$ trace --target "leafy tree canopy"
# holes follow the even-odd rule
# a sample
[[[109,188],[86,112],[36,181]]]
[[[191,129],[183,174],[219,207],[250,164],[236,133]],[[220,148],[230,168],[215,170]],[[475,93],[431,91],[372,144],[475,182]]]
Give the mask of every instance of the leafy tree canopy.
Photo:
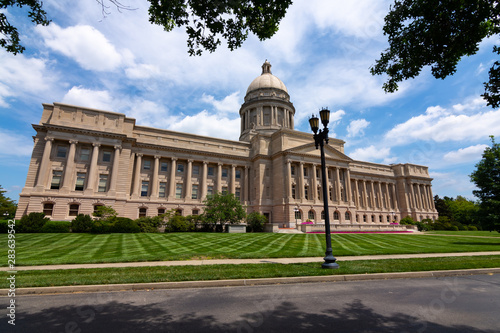
[[[246,213],[240,202],[233,194],[229,193],[225,194],[215,193],[215,194],[206,198],[204,202],[205,207],[203,215],[203,220],[209,223],[222,225],[226,223],[230,223],[233,224],[238,223],[245,218]]]
[[[14,218],[16,212],[17,206],[17,205],[13,200],[9,198],[4,195],[7,191],[3,189],[0,184],[0,219],[10,219]]]
[[[486,229],[491,230],[496,230],[500,232],[500,144],[496,143],[494,137],[491,135],[492,147],[487,147],[483,153],[482,158],[476,165],[476,169],[470,176],[473,183],[477,186],[478,190],[473,191],[474,195],[480,199],[480,209],[481,219],[484,221]]]
[[[500,34],[500,1],[486,0],[396,0],[385,19],[384,34],[388,36],[389,48],[382,53],[380,58],[370,70],[373,75],[387,74],[389,78],[383,87],[386,92],[395,92],[398,88],[398,83],[410,78],[418,76],[423,67],[430,66],[433,77],[443,79],[455,73],[457,64],[463,56],[469,56],[475,54],[478,50],[478,45],[484,38]],[[489,72],[489,81],[485,83],[485,93],[482,95],[486,100],[494,109],[500,105],[500,61],[496,61],[492,66]],[[493,53],[500,54],[500,49],[495,45]]]

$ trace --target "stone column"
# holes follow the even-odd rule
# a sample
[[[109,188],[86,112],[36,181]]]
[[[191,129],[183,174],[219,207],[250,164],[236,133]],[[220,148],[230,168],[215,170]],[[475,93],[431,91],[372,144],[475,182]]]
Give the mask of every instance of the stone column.
[[[75,172],[75,158],[76,146],[78,142],[78,141],[74,140],[70,140],[69,142],[70,144],[70,148],[68,154],[65,168],[63,182],[61,191],[66,193],[74,189],[70,189],[71,185],[72,185]]]
[[[223,192],[222,191],[222,163],[218,163],[217,174],[217,186],[216,191],[219,193]]]
[[[398,210],[399,208],[398,209],[397,198],[395,188],[395,184],[391,184],[392,193],[393,199],[393,208],[394,210]]]
[[[428,190],[430,198],[431,205],[431,209],[434,210],[435,210],[435,205],[433,196],[432,189],[431,185],[428,185]]]
[[[54,140],[54,138],[45,136],[47,137],[44,138],[45,142],[44,151],[42,157],[41,163],[39,169],[36,187],[37,187],[41,190],[45,189],[47,185],[47,178],[50,160],[50,157],[52,149],[52,144]]]
[[[247,166],[245,166],[244,179],[244,187],[243,191],[244,195],[244,202],[248,202],[249,200],[249,186],[250,188],[249,181],[249,167]]]
[[[177,159],[176,157],[172,157],[171,160],[171,169],[169,183],[169,195],[168,199],[172,201],[175,197],[176,181],[176,163]]]
[[[376,208],[375,194],[374,185],[374,181],[370,181],[371,193],[371,206],[374,211]]]
[[[363,180],[363,204],[365,209],[369,208],[368,207],[368,198],[366,186],[366,181]]]
[[[314,203],[315,203],[319,200],[318,195],[317,173],[317,164],[312,164],[312,191]]]
[[[335,167],[335,181],[336,195],[336,199],[337,203],[340,203],[341,199],[341,192],[340,181],[339,168],[337,167]]]
[[[347,167],[345,173],[345,179],[347,195],[347,200],[349,204],[350,206],[352,202],[352,191],[351,186],[350,171]],[[352,220],[352,215],[351,218]]]
[[[158,198],[159,192],[159,183],[158,179],[159,167],[159,163],[161,156],[159,155],[155,155],[154,158],[154,163],[152,176],[151,187],[151,198],[155,199]]]
[[[385,182],[385,190],[386,194],[385,203],[388,210],[393,209],[395,208],[393,207],[391,208],[390,198],[389,187],[387,182]]]
[[[359,191],[359,187],[358,180],[356,179],[354,179],[355,185],[355,205],[358,210],[360,207],[359,196],[360,198]]]
[[[411,191],[410,193],[411,197],[410,203],[411,201],[411,207],[412,205],[411,209],[416,210],[417,206],[416,208],[416,200],[414,190],[414,186],[410,181],[410,185]]]
[[[207,175],[208,171],[207,170],[208,166],[208,162],[207,161],[203,161],[202,173],[201,190],[201,201],[205,200],[205,199],[207,195]]]
[[[184,198],[188,200],[191,200],[192,196],[192,166],[193,160],[189,159],[191,160],[188,160],[187,171],[185,175],[185,182],[184,180],[185,185],[185,189],[184,194],[185,194]]]
[[[113,158],[113,163],[111,173],[110,185],[108,193],[109,191],[113,194],[117,193],[116,192],[117,181],[118,175],[119,169],[118,171],[119,165],[120,155],[122,147],[118,145],[114,146],[115,151]]]
[[[300,162],[299,173],[299,200],[303,200],[305,197],[305,190],[304,171],[304,162]]]
[[[235,173],[236,165],[234,164],[231,165],[231,169],[230,192],[231,194],[235,194],[236,182]]]
[[[140,192],[141,182],[141,178],[142,158],[143,154],[141,153],[136,153],[136,162],[135,166],[134,183],[133,191],[132,196],[136,196],[135,197],[139,196]]]
[[[378,185],[379,199],[378,201],[379,203],[379,207],[382,211],[384,208],[384,203],[382,190],[381,183],[379,180]]]
[[[92,157],[89,169],[89,175],[87,185],[85,192],[89,193],[93,193],[94,191],[96,181],[97,173],[97,166],[99,151],[100,143],[93,143],[93,148]]]
[[[420,189],[420,184],[416,184],[417,190],[417,197],[418,207],[420,210],[424,210],[422,199],[422,195]]]
[[[287,164],[286,178],[285,182],[286,181],[287,196],[289,203],[292,199],[292,185],[291,166],[291,160],[287,160],[286,164]]]

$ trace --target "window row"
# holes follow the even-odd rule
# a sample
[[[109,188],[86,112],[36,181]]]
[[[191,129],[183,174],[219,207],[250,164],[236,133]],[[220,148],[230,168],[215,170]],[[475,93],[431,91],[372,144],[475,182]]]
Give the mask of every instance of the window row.
[[[153,160],[144,160],[142,163],[142,169],[146,171],[148,170],[152,170],[152,166]],[[168,172],[170,163],[161,161],[159,164],[159,172]],[[192,175],[199,175],[201,172],[201,165],[192,165]],[[185,164],[181,163],[176,163],[176,173],[184,173],[185,169]],[[207,166],[207,176],[215,176],[216,172],[215,170],[216,168],[212,166]],[[229,174],[229,168],[221,168],[221,177],[227,178]],[[235,169],[235,178],[240,180],[242,174],[240,169]]]
[[[62,185],[63,171],[57,170],[53,170],[51,184],[50,189],[60,189]],[[77,172],[74,190],[77,191],[83,191],[85,188],[85,184],[87,177],[87,173],[83,172]],[[109,174],[99,174],[98,185],[98,192],[105,192],[108,190],[108,186]]]
[[[78,148],[76,155],[79,161],[83,162],[87,162],[90,160],[91,152],[92,151],[91,147],[87,147],[83,146]],[[69,150],[69,146],[67,145],[58,144],[56,147],[55,156],[56,158],[65,159],[67,158]],[[100,150],[100,155],[98,159],[101,162],[107,163],[111,162],[112,158],[113,150],[105,148],[105,149]]]
[[[151,195],[150,190],[150,181],[142,181],[141,186],[141,197],[147,197]],[[184,197],[184,183],[175,183],[175,198],[180,199]],[[191,184],[191,199],[200,199],[200,185],[196,184]],[[167,198],[167,182],[160,182],[159,187],[158,196],[161,198]],[[210,196],[214,194],[214,185],[207,185],[207,196]],[[241,190],[238,186],[235,190],[235,198],[240,199],[241,194]],[[222,190],[222,194],[228,194],[228,187],[223,185]]]
[[[307,215],[307,219],[313,221],[315,220],[316,214],[314,210],[310,210]],[[295,220],[302,220],[302,212],[298,208],[295,212]],[[391,216],[386,214],[386,222],[391,223],[389,222],[397,221],[398,217],[394,215],[391,221]],[[334,211],[333,216],[333,220],[340,220],[340,211]],[[351,221],[351,214],[348,210],[344,215],[345,221]],[[368,222],[369,215],[363,214],[363,222]],[[376,215],[371,215],[371,223],[375,223],[377,218]],[[383,223],[384,217],[383,215],[378,215],[378,222]],[[321,220],[325,220],[325,214],[323,210],[321,213]],[[359,216],[360,215],[356,215],[356,222],[358,222]]]
[[[315,173],[315,177],[319,179],[321,175],[321,171],[319,167],[308,166],[304,166],[303,169],[303,176],[308,178],[310,174],[313,178],[314,177],[314,171]],[[299,175],[298,169],[295,165],[291,165],[291,175],[294,176]],[[328,169],[330,170],[327,170],[328,178],[333,180],[334,176],[334,170]],[[342,169],[339,173],[339,177],[341,181],[344,179],[344,173]],[[313,172],[311,175],[310,171],[312,171]]]

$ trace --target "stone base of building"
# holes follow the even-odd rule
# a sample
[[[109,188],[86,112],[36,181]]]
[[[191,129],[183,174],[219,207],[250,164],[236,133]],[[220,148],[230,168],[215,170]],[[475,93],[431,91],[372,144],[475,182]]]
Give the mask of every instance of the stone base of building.
[[[402,225],[380,224],[330,224],[330,229],[332,233],[335,232],[418,232],[417,227],[412,225]],[[325,232],[325,224],[306,224],[304,225],[297,225],[297,229],[304,233]]]

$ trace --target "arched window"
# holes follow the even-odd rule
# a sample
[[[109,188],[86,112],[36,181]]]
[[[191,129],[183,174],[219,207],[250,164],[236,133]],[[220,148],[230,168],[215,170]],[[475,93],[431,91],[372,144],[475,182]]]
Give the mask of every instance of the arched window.
[[[367,214],[363,215],[363,222],[366,223],[367,221],[367,215],[365,215]]]
[[[379,215],[379,222],[382,223],[383,221],[383,216],[381,215]]]
[[[374,223],[375,221],[375,215],[372,215],[371,218],[371,222]]]
[[[346,221],[350,221],[351,217],[351,215],[349,211],[345,212],[345,219]]]
[[[310,210],[308,213],[308,219],[313,220],[315,219],[315,214],[313,210]]]
[[[339,217],[340,215],[338,211],[335,211],[334,214],[334,220],[339,220]]]
[[[44,203],[43,206],[43,213],[47,216],[52,216],[53,214],[53,210],[54,204],[52,203]]]

